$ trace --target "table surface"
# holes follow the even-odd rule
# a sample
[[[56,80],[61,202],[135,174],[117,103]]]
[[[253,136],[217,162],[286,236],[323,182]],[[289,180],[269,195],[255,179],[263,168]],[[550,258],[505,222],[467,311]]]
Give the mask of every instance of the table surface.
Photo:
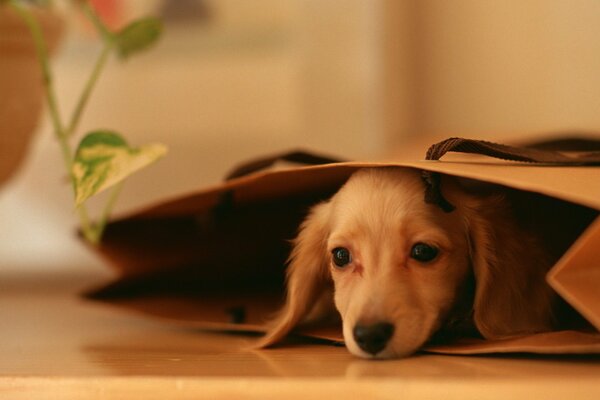
[[[107,277],[81,273],[57,274],[47,273],[29,274],[0,274],[0,399],[92,398],[160,399],[177,398],[254,398],[258,399],[283,398],[321,399],[328,395],[347,398],[447,398],[475,398],[481,399],[514,398],[600,399],[600,357],[558,357],[500,356],[472,357],[421,354],[407,359],[387,361],[368,361],[353,357],[343,347],[301,342],[282,348],[259,350],[252,349],[253,337],[248,335],[206,332],[178,327],[79,298],[78,293]]]

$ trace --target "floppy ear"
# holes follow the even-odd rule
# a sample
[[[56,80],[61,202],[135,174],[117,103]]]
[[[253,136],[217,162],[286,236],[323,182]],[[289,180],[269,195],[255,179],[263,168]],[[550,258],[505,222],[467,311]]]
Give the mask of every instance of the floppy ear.
[[[551,330],[553,325],[552,305],[555,295],[544,279],[551,262],[548,255],[537,236],[525,230],[516,219],[507,201],[501,195],[490,195],[467,206],[464,211],[469,236],[471,260],[476,282],[476,289],[474,303],[474,322],[480,333],[486,338],[496,338]]]
[[[329,228],[330,203],[321,203],[312,208],[310,213],[301,226],[299,235],[293,242],[294,246],[290,257],[287,272],[287,296],[286,303],[278,316],[272,323],[268,331],[259,343],[259,347],[266,347],[274,344],[284,338],[292,329],[306,318],[317,306],[324,294],[330,286],[330,278],[328,274],[327,257],[327,239]]]

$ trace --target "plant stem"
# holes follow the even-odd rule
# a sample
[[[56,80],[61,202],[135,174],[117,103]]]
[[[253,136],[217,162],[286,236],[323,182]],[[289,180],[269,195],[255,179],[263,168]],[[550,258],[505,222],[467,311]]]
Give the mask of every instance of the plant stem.
[[[95,225],[94,229],[96,236],[97,234],[96,241],[93,243],[98,243],[103,233],[110,215],[123,186],[123,182],[120,182],[113,187],[105,205],[104,209],[97,224]]]
[[[108,42],[107,41],[95,64],[92,72],[88,79],[72,115],[69,125],[65,132],[65,136],[68,138],[72,136],[76,130],[83,112],[102,70],[106,63],[112,49],[112,43]]]
[[[88,79],[71,118],[70,123],[66,131],[66,137],[72,136],[76,129],[84,109],[87,103],[95,85],[108,59],[114,43],[113,35],[98,16],[91,6],[88,2],[84,2],[80,5],[83,11],[96,28],[102,38],[104,43],[104,47],[95,64],[91,74]]]
[[[64,162],[73,186],[75,181],[72,172],[73,157],[65,133],[64,126],[61,120],[55,93],[47,48],[40,25],[26,7],[25,7],[16,0],[10,0],[9,5],[22,19],[27,26],[32,36],[37,57],[42,69],[44,90],[54,130],[60,145]],[[93,236],[93,227],[89,220],[88,214],[86,208],[82,206],[78,208],[83,234],[88,239]]]
[[[88,18],[94,25],[96,29],[101,36],[103,40],[106,44],[112,43],[114,40],[114,34],[110,31],[99,17],[92,7],[88,2],[82,2],[81,5],[83,11]]]
[[[99,240],[98,234],[97,236],[95,232],[94,225],[90,221],[87,211],[86,207],[83,205],[77,208],[77,212],[78,212],[81,224],[81,231],[86,240],[88,240],[90,243],[97,244]]]
[[[28,10],[16,0],[10,0],[9,4],[14,11],[21,17],[29,29],[33,39],[37,57],[41,67],[45,94],[49,108],[54,130],[60,140],[63,135],[63,125],[60,116],[56,99],[51,71],[49,65],[47,47],[39,24]],[[66,145],[63,149],[63,156],[69,165],[71,161],[70,150]]]

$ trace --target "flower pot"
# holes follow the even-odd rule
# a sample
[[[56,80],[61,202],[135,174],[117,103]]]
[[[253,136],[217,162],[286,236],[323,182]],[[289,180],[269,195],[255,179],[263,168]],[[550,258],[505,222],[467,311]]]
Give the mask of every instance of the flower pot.
[[[0,186],[8,180],[18,168],[24,158],[27,149],[37,125],[42,109],[44,97],[41,71],[36,56],[33,41],[28,29],[19,16],[6,6],[0,6]],[[61,18],[50,10],[36,9],[34,13],[35,18],[40,22],[50,53],[55,49],[63,31],[63,23]]]

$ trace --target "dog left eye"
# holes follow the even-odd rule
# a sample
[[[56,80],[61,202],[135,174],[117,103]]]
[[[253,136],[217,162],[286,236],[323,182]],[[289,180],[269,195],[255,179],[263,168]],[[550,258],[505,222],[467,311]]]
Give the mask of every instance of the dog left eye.
[[[435,247],[428,245],[424,243],[417,243],[412,247],[411,252],[411,258],[421,262],[428,262],[436,258],[439,252],[439,250]]]
[[[344,267],[349,264],[352,260],[352,258],[350,252],[347,248],[342,247],[338,247],[332,250],[332,256],[334,264],[339,267]]]

